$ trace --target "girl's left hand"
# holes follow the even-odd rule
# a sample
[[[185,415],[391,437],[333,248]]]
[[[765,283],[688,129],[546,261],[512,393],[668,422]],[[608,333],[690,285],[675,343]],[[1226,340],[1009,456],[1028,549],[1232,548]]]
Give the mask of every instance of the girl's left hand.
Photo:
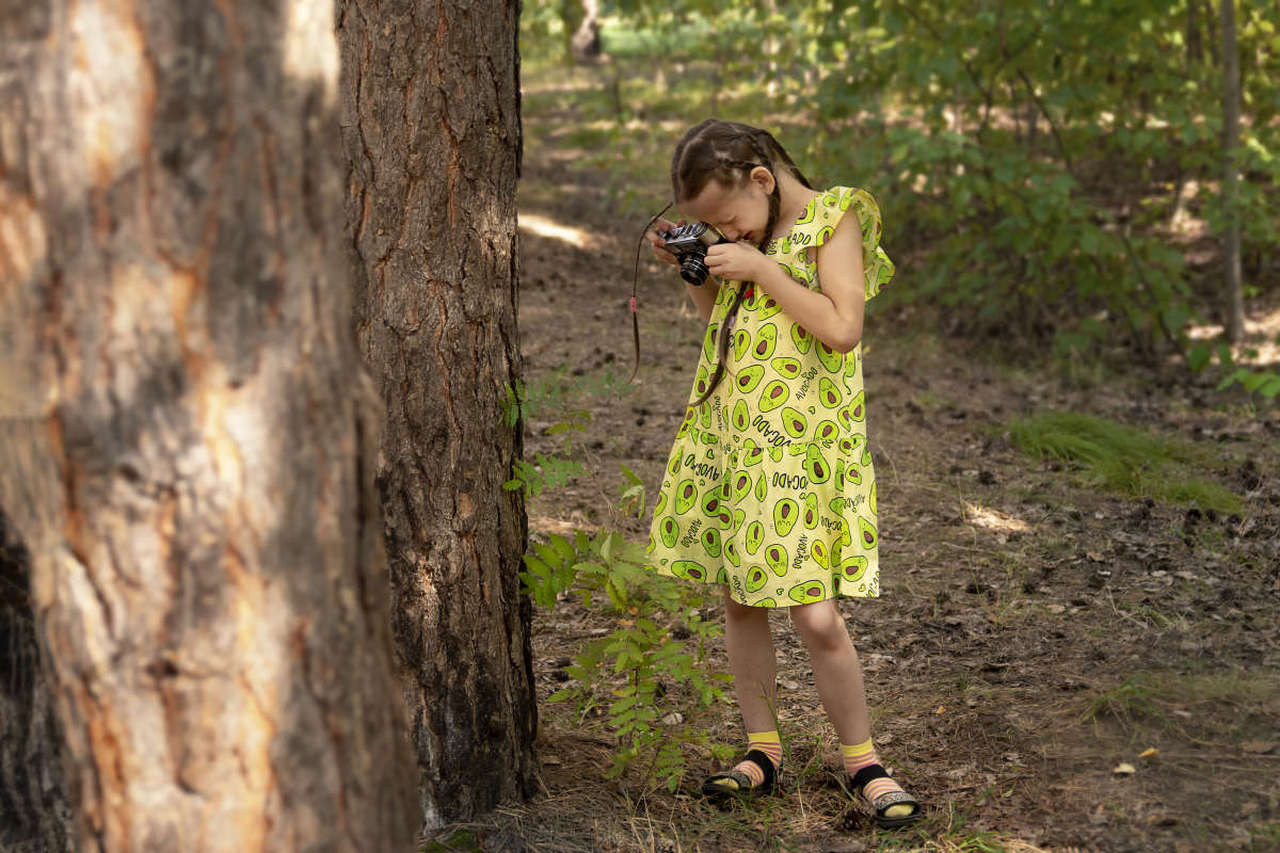
[[[760,278],[765,264],[771,262],[755,245],[745,241],[734,243],[718,244],[708,248],[706,256],[706,264],[711,273],[724,280],[747,281],[755,281]]]

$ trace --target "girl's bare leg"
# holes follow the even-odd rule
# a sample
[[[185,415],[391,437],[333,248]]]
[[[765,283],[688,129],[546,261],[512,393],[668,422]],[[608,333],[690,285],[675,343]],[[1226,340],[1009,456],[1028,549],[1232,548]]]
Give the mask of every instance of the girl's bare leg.
[[[768,619],[769,611],[764,608],[744,606],[732,600],[726,588],[724,595],[726,613],[725,642],[737,700],[748,732],[773,731],[776,727],[775,713],[776,701],[776,658]]]
[[[791,618],[809,653],[818,693],[842,744],[860,744],[870,738],[870,722],[861,667],[842,615],[832,599],[815,603],[790,607]]]

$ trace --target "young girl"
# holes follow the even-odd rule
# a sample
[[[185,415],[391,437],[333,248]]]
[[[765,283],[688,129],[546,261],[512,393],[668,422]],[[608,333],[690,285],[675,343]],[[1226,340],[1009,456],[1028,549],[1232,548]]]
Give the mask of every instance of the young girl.
[[[889,282],[895,267],[879,246],[880,218],[875,200],[865,191],[842,186],[816,191],[769,132],[737,123],[709,119],[688,131],[676,147],[670,171],[675,204],[688,219],[708,222],[731,241],[708,248],[705,265],[722,282],[686,287],[708,325],[688,409],[676,437],[654,514],[649,545],[649,562],[659,573],[724,588],[726,646],[748,737],[747,753],[734,768],[707,778],[702,791],[710,797],[774,792],[782,755],[774,714],[776,664],[768,611],[785,606],[810,655],[817,690],[837,733],[853,790],[867,801],[881,826],[900,826],[920,818],[920,804],[886,774],[872,745],[860,663],[834,598],[878,596],[876,488],[866,436],[861,354],[864,303]],[[648,236],[659,259],[676,263],[653,230]]]

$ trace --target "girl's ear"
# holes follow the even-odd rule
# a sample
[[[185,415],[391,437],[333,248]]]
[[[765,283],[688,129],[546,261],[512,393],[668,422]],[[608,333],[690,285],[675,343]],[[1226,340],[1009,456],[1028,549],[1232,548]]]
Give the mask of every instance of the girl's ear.
[[[749,174],[749,180],[763,191],[767,195],[772,193],[776,185],[776,181],[772,172],[767,167],[756,165]]]

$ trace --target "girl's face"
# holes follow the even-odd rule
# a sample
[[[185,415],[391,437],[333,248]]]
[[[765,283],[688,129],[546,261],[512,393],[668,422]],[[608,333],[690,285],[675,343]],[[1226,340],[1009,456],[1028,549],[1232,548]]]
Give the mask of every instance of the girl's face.
[[[764,167],[755,167],[745,184],[736,188],[712,179],[698,195],[680,205],[681,211],[692,220],[708,222],[731,241],[745,240],[757,245],[770,236],[766,232],[769,216],[769,197],[774,187],[773,175]]]

